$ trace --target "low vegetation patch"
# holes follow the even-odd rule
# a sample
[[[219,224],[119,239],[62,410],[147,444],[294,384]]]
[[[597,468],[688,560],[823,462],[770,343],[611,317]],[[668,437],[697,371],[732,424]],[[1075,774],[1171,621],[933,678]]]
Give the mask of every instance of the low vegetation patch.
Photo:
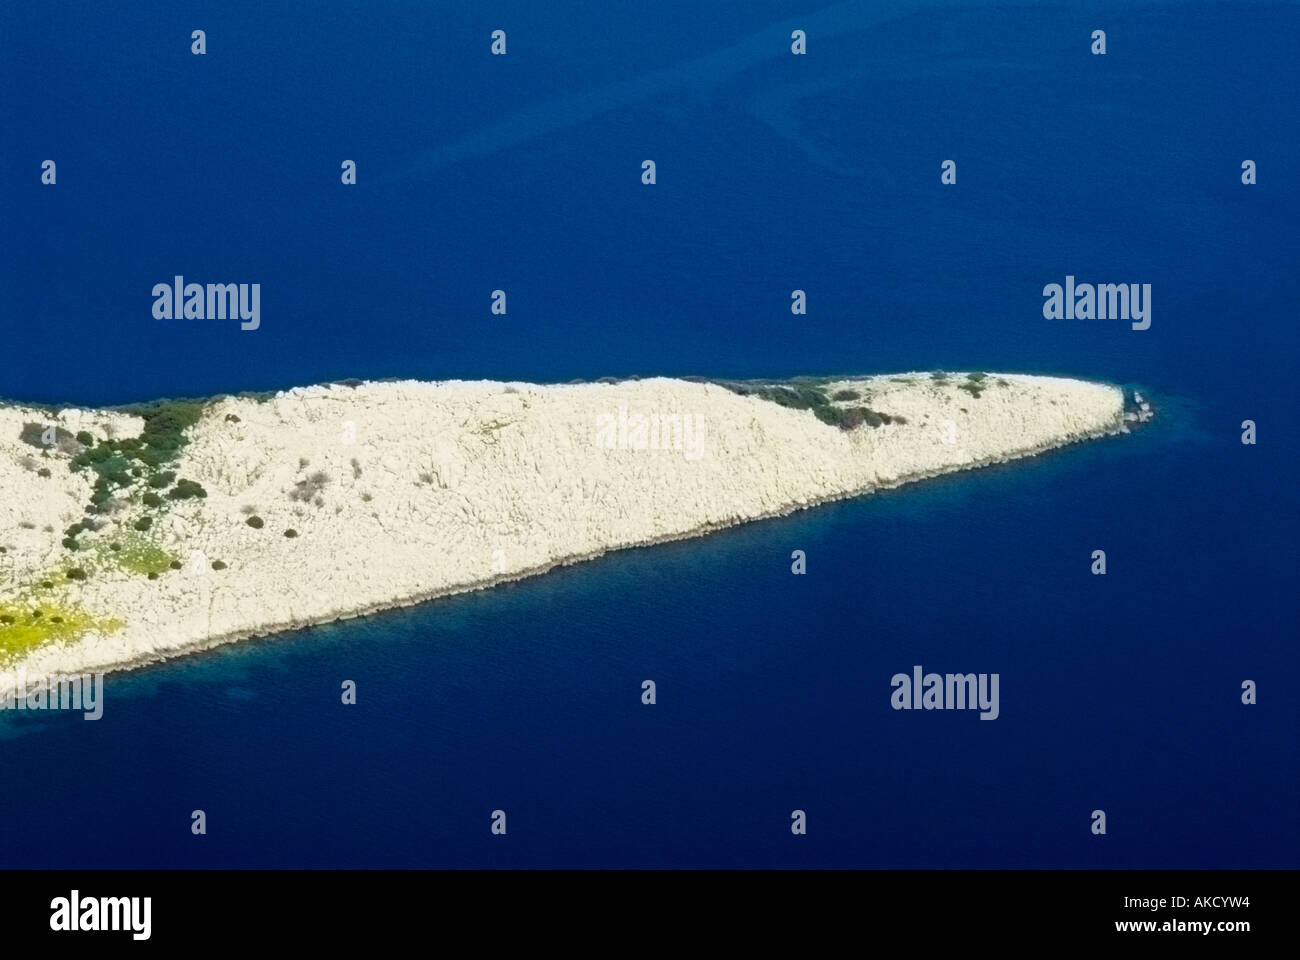
[[[722,382],[721,385],[741,395],[757,397],[791,409],[810,409],[820,421],[847,431],[864,424],[872,428],[891,423],[905,423],[906,419],[882,413],[863,406],[845,407],[836,405],[835,401],[849,401],[861,399],[859,392],[847,389],[838,391],[832,396],[828,394],[824,385],[816,382],[797,381],[789,384],[761,384],[738,382]]]
[[[979,372],[969,373],[966,380],[958,385],[958,389],[964,390],[969,393],[975,398],[979,398],[982,392],[988,386],[985,382],[986,378],[986,374]]]
[[[54,450],[65,453],[76,453],[81,449],[81,445],[70,431],[60,426],[54,425],[51,433],[49,424],[28,422],[23,424],[20,434],[21,441],[44,451]]]
[[[299,502],[315,502],[317,506],[321,506],[323,502],[320,495],[329,482],[329,476],[322,471],[316,471],[307,478],[297,481],[294,488],[289,494],[290,499]]]
[[[198,483],[187,479],[179,479],[175,487],[166,494],[170,499],[179,500],[195,498],[206,498],[207,494],[206,490]]]
[[[0,663],[17,658],[51,641],[75,641],[90,628],[108,631],[120,628],[122,622],[114,620],[98,620],[78,608],[44,601],[17,600],[0,604]]]
[[[92,492],[84,509],[88,518],[69,528],[62,539],[63,546],[72,553],[85,549],[85,534],[94,533],[100,525],[90,519],[96,516],[109,517],[136,501],[147,510],[165,509],[167,500],[174,501],[206,497],[206,491],[195,481],[177,478],[175,471],[167,469],[178,457],[187,440],[187,431],[201,419],[205,404],[201,401],[169,401],[128,408],[124,411],[144,420],[140,436],[98,440],[87,430],[74,435],[62,427],[36,423],[24,423],[20,439],[47,452],[55,451],[68,454],[70,470],[93,475]],[[115,565],[142,573],[155,573],[167,568],[168,554],[142,536],[154,528],[156,516],[147,513],[116,524],[134,536],[111,550],[120,556]],[[39,472],[46,477],[51,475],[47,467]]]
[[[119,551],[115,552],[113,560],[118,568],[127,572],[144,575],[161,573],[171,568],[174,556],[150,540],[140,536],[126,540]]]
[[[125,410],[143,420],[140,436],[97,440],[89,431],[79,431],[75,436],[60,427],[40,424],[24,424],[21,439],[50,453],[65,453],[70,471],[91,475],[92,489],[83,519],[66,528],[61,543],[77,560],[60,571],[64,582],[85,581],[99,570],[113,568],[154,579],[180,564],[156,542],[158,512],[169,510],[169,502],[206,497],[206,491],[195,481],[177,477],[175,470],[167,469],[178,457],[187,440],[187,431],[201,419],[205,403],[181,401],[144,405]],[[16,620],[10,631],[11,649],[26,649],[51,637],[49,626],[37,630]],[[89,623],[74,611],[55,621],[66,636]],[[134,505],[146,512],[111,518]],[[113,535],[95,534],[106,526]],[[12,632],[22,625],[21,636]]]

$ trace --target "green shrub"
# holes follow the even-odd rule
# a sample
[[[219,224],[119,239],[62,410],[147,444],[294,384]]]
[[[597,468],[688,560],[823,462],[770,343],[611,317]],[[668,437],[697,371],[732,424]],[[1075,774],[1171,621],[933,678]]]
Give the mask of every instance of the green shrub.
[[[264,525],[264,521],[258,516],[255,515],[247,517],[246,521],[247,525],[255,529],[262,529]]]
[[[74,438],[85,447],[92,447],[94,444],[94,438],[88,431],[79,431]]]
[[[851,430],[865,421],[865,415],[866,411],[862,408],[851,408],[842,411],[837,425],[846,430]]]
[[[219,571],[227,568],[227,564],[220,560],[214,560],[211,565],[213,570]]]
[[[182,401],[169,401],[131,410],[146,421],[139,438],[141,459],[152,466],[172,460],[186,442],[185,431],[201,418],[204,404],[200,402]]]
[[[835,401],[847,401],[858,400],[861,396],[859,392],[851,389],[842,389],[837,391],[832,395],[831,399]]]
[[[162,489],[171,485],[176,480],[176,473],[169,471],[165,471],[156,474],[150,477],[148,484],[151,488],[158,489]]]
[[[847,431],[864,424],[873,428],[892,423],[906,423],[905,418],[891,415],[863,407],[841,408],[831,407],[813,411],[822,421]]]
[[[72,580],[84,581],[88,578],[86,572],[81,568],[72,568],[67,571],[66,576]]]
[[[298,532],[291,528],[284,531],[284,536],[287,538],[295,538],[298,536]]]
[[[163,503],[162,498],[156,493],[150,491],[143,494],[142,501],[147,507],[158,507]]]
[[[42,449],[48,448],[42,439],[45,431],[45,424],[27,422],[23,425],[20,435],[20,441]],[[64,428],[55,426],[55,446],[62,446],[62,442],[76,439],[72,433]]]
[[[149,516],[143,516],[134,522],[133,527],[139,531],[146,531],[152,526],[153,518]]]
[[[89,466],[97,475],[95,486],[97,490],[105,491],[115,486],[122,487],[130,485],[133,481],[131,474],[132,464],[128,459],[116,451],[112,441],[107,441],[99,446],[79,452],[71,459],[71,466],[76,471]]]
[[[207,494],[205,489],[196,482],[185,479],[180,479],[172,490],[166,495],[170,498],[177,500],[195,498],[205,498]]]
[[[37,472],[38,476],[45,478],[51,477],[51,471],[47,468],[42,467]]]
[[[96,447],[80,451],[72,459],[71,463],[74,469],[78,469],[105,461],[115,454],[114,444],[105,443]]]

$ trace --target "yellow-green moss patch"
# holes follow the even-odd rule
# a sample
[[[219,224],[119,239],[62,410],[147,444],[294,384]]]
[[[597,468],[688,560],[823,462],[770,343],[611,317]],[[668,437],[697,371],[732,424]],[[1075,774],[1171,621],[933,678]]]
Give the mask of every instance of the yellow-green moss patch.
[[[99,567],[115,567],[126,572],[142,575],[153,573],[160,574],[168,570],[175,556],[163,549],[142,531],[124,530],[111,533],[106,530],[94,543],[94,553]]]
[[[0,603],[0,662],[12,660],[52,641],[67,642],[77,640],[89,630],[110,631],[118,629],[123,625],[119,620],[93,617],[79,608],[57,603],[18,600]]]
[[[168,569],[175,557],[155,544],[143,539],[137,540],[125,540],[122,545],[122,549],[116,553],[117,563],[120,569],[133,573],[145,575],[152,573],[160,574]]]

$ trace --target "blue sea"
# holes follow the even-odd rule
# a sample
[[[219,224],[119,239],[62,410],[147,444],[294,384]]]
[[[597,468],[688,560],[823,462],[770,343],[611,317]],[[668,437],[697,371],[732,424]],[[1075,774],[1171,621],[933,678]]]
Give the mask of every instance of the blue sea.
[[[1300,273],[1300,7],[1287,3],[1030,5],[736,0],[649,3],[398,2],[78,4],[55,0],[0,8],[1,397],[96,405],[279,388],[353,376],[563,381],[641,375],[756,377],[947,368],[1064,374],[1119,382],[1151,394],[1159,418],[1142,432],[667,545],[631,550],[488,591],[230,647],[107,679],[105,717],[0,714],[0,867],[1300,867],[1300,672],[1297,661],[1297,277]],[[260,282],[261,329],[218,320],[154,320],[151,288],[179,274],[194,282]],[[1152,284],[1151,329],[1115,320],[1044,320],[1042,287],[1066,278]],[[891,676],[924,670],[1000,674],[1000,715],[890,709]],[[1089,574],[1093,549],[1107,551],[1107,575]],[[792,289],[807,291],[807,316],[790,313]],[[492,30],[506,30],[507,55],[490,55]],[[807,55],[790,54],[792,30],[806,30]],[[791,575],[791,551],[806,551],[807,575]],[[342,681],[356,681],[358,704],[340,704]],[[494,289],[507,291],[508,314],[490,313]],[[506,836],[490,833],[492,811],[507,812]],[[1090,54],[1094,29],[1107,32],[1106,55]],[[40,183],[44,160],[57,161],[57,184]],[[641,704],[643,680],[657,682],[657,704]],[[791,834],[794,809],[806,811],[807,835]],[[206,31],[206,54],[191,54],[192,30]],[[1257,444],[1240,443],[1245,419],[1257,422]],[[356,161],[357,184],[340,183],[343,161]],[[1241,703],[1243,681],[1258,683],[1258,703]],[[190,832],[195,809],[207,813],[207,835]]]

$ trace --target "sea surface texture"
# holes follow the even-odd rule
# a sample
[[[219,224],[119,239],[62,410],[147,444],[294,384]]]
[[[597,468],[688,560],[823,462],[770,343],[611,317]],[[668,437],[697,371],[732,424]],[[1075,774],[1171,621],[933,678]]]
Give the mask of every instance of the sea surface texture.
[[[776,377],[944,369],[1053,374],[1119,382],[1151,398],[1157,419],[1131,434],[661,546],[636,549],[490,590],[234,646],[105,679],[104,717],[0,712],[0,867],[1295,867],[1300,865],[1297,626],[1297,268],[1300,264],[1300,8],[1290,3],[1039,4],[717,1],[642,5],[504,2],[184,6],[152,0],[129,5],[9,4],[0,9],[1,396],[28,402],[101,404],[279,389],[345,377],[555,381],[636,376]],[[260,283],[260,321],[154,318],[152,288],[180,275],[190,283]],[[892,709],[892,676],[924,672],[999,674],[999,712]],[[1118,319],[1045,318],[1043,287],[1077,282],[1151,284],[1149,329]],[[491,55],[494,29],[507,31],[507,55]],[[206,812],[207,835],[191,834],[192,811]],[[806,31],[807,54],[791,53],[792,31]],[[793,290],[806,291],[807,314],[791,313]]]

